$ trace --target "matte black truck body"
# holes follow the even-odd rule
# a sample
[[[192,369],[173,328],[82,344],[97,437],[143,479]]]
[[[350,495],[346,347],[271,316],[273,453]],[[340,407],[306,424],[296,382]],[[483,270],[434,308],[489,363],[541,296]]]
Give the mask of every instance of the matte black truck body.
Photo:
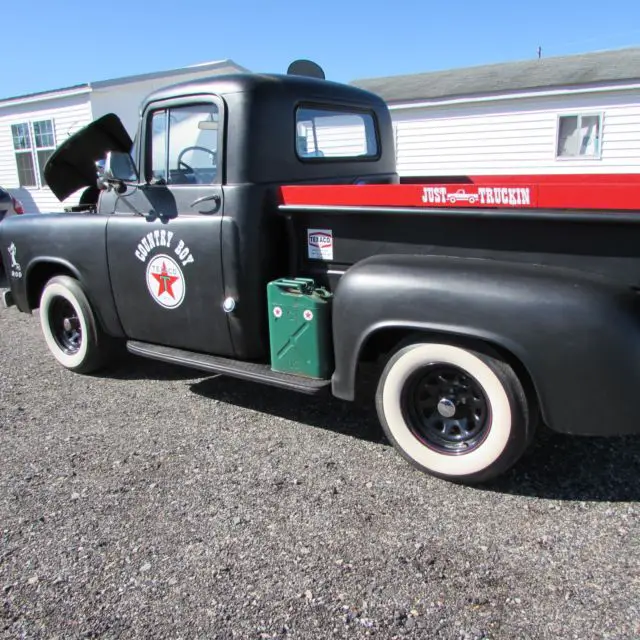
[[[379,416],[389,439],[410,462],[438,476],[472,482],[495,476],[513,464],[532,440],[537,412],[553,430],[584,435],[638,433],[633,397],[640,384],[640,226],[634,213],[526,209],[345,206],[287,203],[282,185],[398,185],[389,109],[380,98],[362,90],[314,78],[241,74],[178,85],[153,93],[141,105],[139,129],[133,142],[114,115],[104,117],[61,145],[46,167],[45,177],[60,200],[85,187],[89,211],[8,219],[0,228],[0,248],[5,267],[19,262],[19,274],[11,279],[11,300],[25,313],[39,307],[47,344],[62,364],[80,372],[94,369],[106,342],[124,340],[132,353],[313,393],[330,388],[337,397],[353,400],[360,361],[382,356],[384,365],[376,397]],[[310,277],[333,293],[332,329],[335,370],[331,380],[306,380],[270,372],[266,284],[280,277]],[[335,111],[344,120],[364,121],[364,151],[320,152],[315,123]],[[95,164],[110,151],[109,162],[130,153],[139,174],[126,180],[109,168],[97,190]],[[309,243],[313,230],[330,230],[331,255],[312,258]],[[172,149],[191,122],[197,122],[197,144]],[[314,145],[301,139],[299,113],[313,120]],[[189,155],[203,152],[211,158],[196,165]]]

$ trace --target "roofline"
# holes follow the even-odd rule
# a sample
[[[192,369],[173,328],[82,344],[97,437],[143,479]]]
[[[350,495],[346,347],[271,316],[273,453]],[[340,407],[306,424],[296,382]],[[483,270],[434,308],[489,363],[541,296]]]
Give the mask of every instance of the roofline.
[[[183,75],[190,72],[213,70],[227,66],[233,67],[240,72],[250,73],[250,70],[230,59],[222,59],[173,69],[121,77],[99,81],[74,85],[58,89],[29,93],[0,99],[0,109],[11,106],[49,100],[90,93],[95,90],[100,90],[116,86],[165,77],[169,78]]]
[[[92,89],[90,84],[86,83],[56,90],[50,90],[3,99],[0,99],[0,109],[12,106],[63,98],[90,93]]]
[[[600,91],[602,86],[617,90],[619,85],[640,83],[640,75],[636,62],[640,53],[640,46],[628,46],[615,49],[608,49],[563,55],[557,55],[537,60],[529,58],[432,70],[424,72],[362,78],[351,80],[351,84],[379,93],[391,105],[423,104],[447,104],[491,100],[502,100],[532,94],[540,95],[544,92],[558,90],[565,92],[572,90],[587,90]],[[536,74],[532,79],[516,79],[527,71]],[[549,71],[541,77],[539,72],[546,64]],[[571,70],[580,71],[572,77]],[[563,64],[568,71],[563,73]]]
[[[231,66],[235,68],[240,72],[250,72],[250,70],[236,63],[229,58],[220,60],[197,64],[168,70],[120,77],[112,79],[94,82],[89,85],[95,90],[142,81],[151,80],[164,77],[169,78],[183,75],[189,72],[197,72],[217,69]]]
[[[601,49],[576,53],[560,54],[539,58],[519,58],[511,60],[505,60],[494,62],[481,63],[469,65],[432,69],[428,71],[408,72],[387,76],[368,76],[353,79],[349,82],[355,84],[373,81],[386,80],[395,80],[422,76],[426,77],[440,73],[447,72],[455,72],[472,71],[485,68],[497,68],[516,64],[540,61],[543,62],[588,56],[594,56],[606,54],[622,53],[630,51],[640,50],[640,45],[630,45],[628,46],[618,47],[611,49]]]
[[[532,98],[614,92],[629,90],[640,90],[640,83],[636,82],[625,84],[620,83],[613,85],[567,85],[546,89],[477,95],[471,95],[429,100],[417,100],[413,102],[404,101],[392,102],[387,102],[388,108],[392,110],[403,110],[417,108],[446,106],[460,104],[496,102]]]

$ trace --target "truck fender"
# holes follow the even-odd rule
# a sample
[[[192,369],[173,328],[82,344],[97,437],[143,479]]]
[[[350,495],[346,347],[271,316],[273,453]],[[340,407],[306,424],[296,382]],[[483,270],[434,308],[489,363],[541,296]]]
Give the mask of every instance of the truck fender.
[[[48,267],[57,271],[58,273],[63,272],[68,273],[79,279],[79,275],[77,269],[70,263],[66,260],[60,258],[43,256],[43,257],[32,258],[27,261],[21,259],[23,271],[21,276],[17,278],[7,276],[7,281],[11,294],[12,301],[20,312],[31,314],[38,305],[38,301],[34,301],[30,299],[30,290],[35,278],[36,280],[40,278],[39,273],[42,267]],[[45,282],[37,283],[44,286]]]
[[[38,277],[38,271],[46,266],[48,271],[50,269],[57,272],[63,271],[68,273],[78,280],[82,283],[81,275],[75,266],[67,260],[62,258],[49,256],[38,256],[29,261],[25,270],[24,283],[24,298],[26,307],[30,313],[38,305],[29,300],[29,293],[34,277]]]
[[[381,331],[400,333],[424,332],[434,334],[437,340],[468,340],[493,346],[516,360],[530,379],[544,422],[558,432],[586,435],[608,435],[638,432],[634,399],[640,389],[640,297],[635,289],[612,282],[601,275],[564,268],[488,259],[439,256],[379,255],[358,262],[343,275],[336,289],[333,306],[333,334],[336,365],[332,381],[333,395],[346,400],[354,400],[357,366],[366,344]]]

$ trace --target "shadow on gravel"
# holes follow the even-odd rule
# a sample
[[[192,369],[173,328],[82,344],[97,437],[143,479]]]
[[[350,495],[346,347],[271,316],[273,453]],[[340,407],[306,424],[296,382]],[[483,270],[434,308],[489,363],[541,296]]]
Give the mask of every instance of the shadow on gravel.
[[[148,359],[134,356],[124,352],[119,357],[117,364],[104,371],[97,372],[94,376],[118,380],[140,380],[145,379],[165,381],[200,378],[211,375],[197,370]]]
[[[206,379],[192,385],[191,390],[199,395],[242,408],[278,417],[372,442],[386,442],[378,422],[374,407],[368,407],[360,403],[349,403],[340,401],[329,394],[319,397],[309,396],[273,387],[232,379],[221,376]]]
[[[567,501],[640,501],[640,483],[636,482],[640,456],[640,438],[585,438],[565,436],[541,429],[538,440],[528,454],[506,476],[476,488],[480,490]],[[366,397],[353,404],[341,402],[333,398],[310,398],[278,389],[272,389],[223,377],[205,379],[191,386],[192,391],[203,396],[243,408],[279,417],[373,442],[386,442],[373,406],[365,404]]]
[[[541,431],[536,443],[527,455],[506,475],[481,488],[485,490],[558,500],[575,501],[619,502],[624,501],[636,502],[640,500],[640,484],[637,479],[640,465],[640,438],[631,436],[606,438],[567,436],[547,431]]]
[[[494,481],[477,487],[477,490],[569,501],[640,501],[640,483],[637,478],[640,461],[640,437],[586,438],[557,434],[545,429],[541,429],[536,443],[528,453],[510,472]],[[331,396],[311,397],[267,386],[220,376],[214,376],[186,368],[134,357],[126,357],[121,366],[105,375],[122,380],[150,379],[169,380],[202,379],[190,385],[190,389],[198,395],[246,409],[278,417],[372,442],[387,443],[379,424],[372,400],[373,386],[368,380],[360,390],[356,403],[341,402]]]

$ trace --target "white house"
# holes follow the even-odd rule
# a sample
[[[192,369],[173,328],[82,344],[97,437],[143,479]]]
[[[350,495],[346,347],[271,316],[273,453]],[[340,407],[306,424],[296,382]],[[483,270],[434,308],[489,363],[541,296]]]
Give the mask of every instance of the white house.
[[[93,120],[109,112],[117,113],[132,137],[135,133],[140,103],[146,95],[166,85],[213,75],[249,71],[230,60],[222,60],[184,68],[83,84],[61,89],[9,98],[0,99],[0,184],[21,201],[26,212],[49,212],[62,211],[65,206],[76,204],[81,192],[72,195],[64,203],[60,203],[44,183],[42,172],[47,160],[55,148],[69,136]]]
[[[546,174],[640,173],[640,47],[618,50],[401,76],[360,80],[351,83],[381,95],[390,106],[395,129],[396,149],[399,171],[402,176],[456,176]]]

